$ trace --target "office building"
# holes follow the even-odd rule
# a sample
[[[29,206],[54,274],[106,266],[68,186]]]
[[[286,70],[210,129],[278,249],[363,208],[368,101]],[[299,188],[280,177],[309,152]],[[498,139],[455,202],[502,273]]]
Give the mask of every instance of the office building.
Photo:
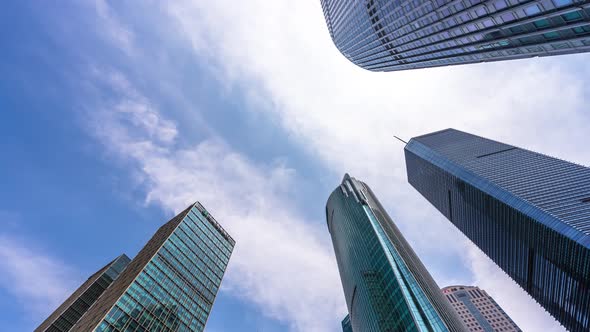
[[[483,290],[474,286],[450,286],[442,289],[445,296],[469,330],[473,332],[523,332],[493,299]]]
[[[463,325],[435,282],[368,186],[346,174],[341,184],[333,191],[328,200],[326,208],[327,225],[332,239],[349,315],[350,325],[354,331],[373,332],[400,331],[466,331]]]
[[[130,259],[124,254],[112,261],[91,276],[34,331],[37,332],[67,332],[75,325],[82,316],[96,301],[99,297],[117,278],[129,263]]]
[[[126,268],[71,330],[76,332],[101,331],[115,332],[130,331],[203,331],[234,247],[235,242],[199,202],[190,206],[161,227]]]
[[[448,129],[411,139],[405,148],[408,182],[419,192],[569,331],[576,332],[589,331],[590,305],[590,168],[452,129]]]
[[[590,51],[590,0],[541,0],[537,1],[515,0],[446,0],[426,1],[404,0],[320,0],[331,38],[343,55],[356,65],[371,71],[392,71],[543,56],[585,52]]]
[[[348,314],[344,319],[341,324],[342,324],[342,328],[343,332],[353,332],[352,326],[350,321],[350,317]]]

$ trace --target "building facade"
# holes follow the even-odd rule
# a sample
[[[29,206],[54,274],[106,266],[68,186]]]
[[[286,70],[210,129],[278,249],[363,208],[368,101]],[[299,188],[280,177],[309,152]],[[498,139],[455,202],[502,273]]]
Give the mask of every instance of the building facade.
[[[332,239],[349,314],[350,325],[354,331],[372,332],[399,331],[465,331],[464,326],[442,294],[435,282],[368,186],[346,174],[341,185],[336,188],[329,197],[326,208],[327,225]]]
[[[110,285],[115,281],[131,260],[127,256],[123,254],[102,268],[91,276],[34,331],[37,332],[67,332],[74,326]]]
[[[443,293],[447,299],[469,330],[473,332],[523,332],[495,301],[492,297],[487,294],[484,290],[474,286],[449,286],[442,289]]]
[[[395,0],[320,0],[332,40],[343,55],[356,65],[371,71],[391,71],[522,58],[585,52],[590,51],[590,0],[541,0],[537,1],[517,0],[441,0],[431,1]]]
[[[198,201],[186,209],[162,226],[129,264],[120,276],[104,293],[72,329],[77,332],[102,331],[116,332],[129,331],[203,331],[235,244],[231,237]]]
[[[341,322],[343,332],[353,332],[352,326],[350,320],[350,316],[348,315],[343,319],[342,324]]]
[[[452,129],[448,129],[410,139],[405,148],[405,153],[408,181],[419,192],[569,331],[576,332],[590,331],[590,168]]]

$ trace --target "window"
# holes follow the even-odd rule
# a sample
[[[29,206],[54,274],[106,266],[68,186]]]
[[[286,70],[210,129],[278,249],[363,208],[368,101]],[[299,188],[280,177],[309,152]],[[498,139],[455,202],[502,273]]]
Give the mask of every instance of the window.
[[[573,1],[571,0],[554,0],[555,5],[558,7],[569,5],[573,3]]]
[[[546,19],[541,19],[534,22],[535,27],[539,28],[543,28],[549,26],[550,24],[548,20]]]
[[[581,202],[586,203],[590,203],[590,197],[586,197],[588,198],[583,198],[581,201]]]
[[[494,26],[494,21],[493,23],[492,19],[486,19],[482,22],[485,28],[486,27],[490,27]]]
[[[515,19],[514,15],[511,13],[504,13],[506,14],[502,14],[501,17],[504,22],[509,22]]]
[[[495,10],[500,10],[507,7],[506,2],[502,0],[497,0],[499,1],[495,1],[494,6],[497,9]]]
[[[486,10],[484,6],[480,7],[476,9],[476,14],[479,16],[485,16],[487,14]]]
[[[553,31],[551,32],[550,32],[543,34],[544,37],[548,39],[554,39],[559,38],[559,34],[557,32]]]
[[[540,13],[540,9],[539,9],[538,5],[533,5],[526,8],[525,9],[525,13],[530,16],[532,16],[536,14]]]
[[[568,22],[577,20],[582,19],[582,16],[579,11],[574,11],[576,12],[572,12],[566,13],[560,16],[564,19],[564,20]]]

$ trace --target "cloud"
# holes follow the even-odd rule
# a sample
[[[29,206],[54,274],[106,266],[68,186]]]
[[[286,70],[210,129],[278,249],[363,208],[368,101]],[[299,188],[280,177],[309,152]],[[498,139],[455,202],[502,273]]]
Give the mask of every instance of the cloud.
[[[316,229],[303,219],[290,203],[289,195],[297,194],[291,189],[296,186],[297,173],[278,161],[267,164],[256,164],[217,138],[210,138],[188,147],[178,147],[175,141],[177,131],[174,123],[164,118],[146,97],[139,94],[121,74],[104,71],[103,80],[122,92],[118,101],[92,109],[90,125],[94,136],[103,143],[110,153],[131,163],[142,175],[141,179],[147,190],[146,203],[155,203],[167,210],[178,212],[196,200],[202,202],[237,241],[236,247],[222,289],[256,306],[268,316],[284,322],[297,331],[328,331],[337,323],[345,309],[332,249],[325,239],[324,229]],[[137,116],[150,117],[150,121],[137,121]]]
[[[157,110],[144,96],[139,93],[121,73],[107,69],[92,68],[92,74],[93,78],[108,85],[115,94],[115,98],[104,104],[98,109],[89,111],[84,115],[88,118],[86,124],[90,126],[93,133],[100,139],[108,142],[107,146],[132,154],[136,157],[153,149],[158,149],[158,145],[167,146],[175,141],[178,134],[177,129],[174,123],[161,117]]]
[[[136,49],[134,40],[135,36],[131,29],[121,22],[118,16],[109,5],[106,0],[94,0],[94,10],[98,19],[98,23],[101,28],[97,30],[107,40],[114,43],[117,47],[128,55],[133,55]]]
[[[12,294],[17,301],[31,316],[36,318],[46,316],[67,298],[71,292],[74,285],[74,271],[66,264],[39,249],[32,249],[30,240],[24,240],[9,234],[0,234],[0,271],[4,271],[0,275],[0,285],[7,293]]]
[[[439,281],[473,280],[486,285],[491,294],[501,294],[500,289],[511,282],[504,274],[483,275],[475,256],[468,256],[474,262],[460,263],[467,246],[472,246],[422,198],[409,187],[406,180],[402,146],[391,137],[396,134],[405,138],[449,127],[461,129],[585,164],[590,164],[590,154],[583,143],[588,131],[589,118],[585,113],[588,97],[585,55],[577,55],[390,73],[371,73],[353,66],[337,51],[329,37],[318,1],[275,1],[253,0],[240,2],[221,0],[213,3],[198,1],[179,1],[168,4],[167,11],[198,57],[205,58],[219,71],[224,84],[237,86],[252,100],[265,101],[253,104],[249,111],[280,117],[283,128],[308,152],[310,157],[321,161],[331,173],[341,174],[347,171],[364,180],[373,187],[417,251],[426,260]],[[550,316],[535,307],[521,289],[513,293],[513,304],[508,311],[524,330],[532,330],[542,324],[548,328],[560,329]],[[440,259],[440,248],[444,248],[447,259],[460,264],[449,270],[448,260]],[[464,270],[470,271],[472,275],[459,275]]]

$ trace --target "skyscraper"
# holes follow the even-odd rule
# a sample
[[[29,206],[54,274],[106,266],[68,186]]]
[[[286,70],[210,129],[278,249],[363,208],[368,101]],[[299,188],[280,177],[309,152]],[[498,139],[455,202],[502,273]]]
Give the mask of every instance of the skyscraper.
[[[320,0],[332,40],[343,55],[358,66],[373,71],[391,71],[532,57],[584,52],[590,51],[590,0],[543,0],[537,1],[515,0],[446,0],[426,1],[404,0]]]
[[[162,226],[120,275],[72,329],[72,332],[105,331],[114,332],[121,331],[203,331],[233,249],[235,242],[229,235],[198,201]]]
[[[464,331],[464,326],[442,294],[435,282],[368,186],[346,174],[341,185],[336,188],[329,197],[326,208],[327,225],[332,239],[349,314],[350,324],[354,331],[370,332],[401,331]]]
[[[96,301],[99,297],[118,277],[131,260],[124,254],[112,261],[91,276],[34,331],[37,332],[65,332],[69,331]]]
[[[495,301],[495,300],[484,291],[477,287],[473,286],[449,286],[442,289],[443,293],[469,330],[475,332],[479,331],[490,332],[523,332],[521,330]]]
[[[523,149],[452,129],[448,129],[411,139],[405,148],[408,181],[417,190],[552,315],[571,332],[590,331],[590,169],[582,166]]]

